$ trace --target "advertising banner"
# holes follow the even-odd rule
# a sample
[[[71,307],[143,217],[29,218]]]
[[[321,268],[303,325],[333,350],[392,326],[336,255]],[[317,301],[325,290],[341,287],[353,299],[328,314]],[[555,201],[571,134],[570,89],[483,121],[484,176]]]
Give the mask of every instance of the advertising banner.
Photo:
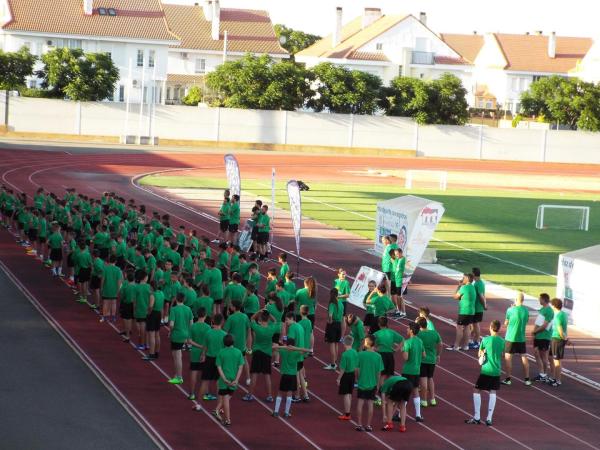
[[[239,165],[234,155],[230,154],[226,154],[224,158],[227,178],[231,195],[241,195],[241,183]]]
[[[377,285],[380,285],[384,278],[384,273],[366,266],[362,266],[359,271],[352,285],[348,301],[358,307],[364,309],[363,301],[368,291],[368,285],[369,281],[375,281]]]
[[[300,189],[296,180],[290,180],[287,185],[287,188],[289,201],[291,217],[295,238],[297,256],[300,256],[301,221],[302,217],[302,211]]]

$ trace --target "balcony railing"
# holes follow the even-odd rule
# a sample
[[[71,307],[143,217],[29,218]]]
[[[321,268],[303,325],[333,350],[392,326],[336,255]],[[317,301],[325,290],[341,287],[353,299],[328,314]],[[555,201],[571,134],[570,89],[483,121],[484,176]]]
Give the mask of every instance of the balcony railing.
[[[430,52],[414,51],[412,51],[412,55],[411,62],[412,64],[431,65],[435,64],[434,63],[434,53]]]

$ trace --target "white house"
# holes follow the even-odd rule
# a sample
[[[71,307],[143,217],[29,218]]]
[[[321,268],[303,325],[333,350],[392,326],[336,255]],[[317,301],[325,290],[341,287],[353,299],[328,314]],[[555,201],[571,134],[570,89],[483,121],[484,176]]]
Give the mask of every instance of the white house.
[[[172,44],[169,49],[168,66],[167,103],[178,103],[192,85],[204,86],[204,74],[212,71],[226,60],[240,59],[245,53],[268,54],[276,61],[289,57],[288,52],[281,47],[275,33],[269,16],[266,11],[236,9],[221,9],[219,0],[205,0],[201,6],[197,4],[192,6],[172,4],[163,4],[169,28],[181,39],[180,43]]]
[[[147,101],[161,102],[167,77],[168,51],[170,45],[177,45],[180,39],[169,30],[161,0],[0,0],[0,50],[15,51],[26,45],[34,55],[39,56],[52,49],[61,47],[80,48],[87,52],[108,52],[120,71],[120,78],[113,96],[114,101],[124,102],[129,93],[131,103],[140,102],[142,95]],[[30,87],[37,87],[41,81],[32,77],[28,82]]]
[[[450,72],[462,79],[464,84],[469,84],[471,65],[456,50],[452,48],[427,26],[427,15],[421,12],[419,19],[411,15],[383,15],[380,8],[365,8],[363,15],[343,25],[343,10],[338,6],[331,34],[296,55],[296,60],[305,63],[310,67],[323,62],[329,62],[378,75],[386,85],[398,75],[409,76],[428,80],[440,77],[443,73]]]

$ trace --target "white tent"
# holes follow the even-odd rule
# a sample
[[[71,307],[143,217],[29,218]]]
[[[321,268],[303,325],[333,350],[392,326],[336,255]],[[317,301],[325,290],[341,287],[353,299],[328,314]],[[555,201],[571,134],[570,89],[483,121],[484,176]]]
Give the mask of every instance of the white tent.
[[[398,246],[403,249],[406,260],[406,264],[403,288],[405,288],[420,261],[437,225],[441,220],[445,210],[441,203],[427,199],[410,195],[408,195],[377,203],[377,217],[375,235],[375,251],[380,254],[385,250],[380,240],[384,235],[394,234],[398,236]]]
[[[600,334],[600,297],[597,286],[597,277],[600,272],[600,244],[582,249],[559,255],[556,297],[563,299],[563,307],[569,315],[574,325],[593,334]]]

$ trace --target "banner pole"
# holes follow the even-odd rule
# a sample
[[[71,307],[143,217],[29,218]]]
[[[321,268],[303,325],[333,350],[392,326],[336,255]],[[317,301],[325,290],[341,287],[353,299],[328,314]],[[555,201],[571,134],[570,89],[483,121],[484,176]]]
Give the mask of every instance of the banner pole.
[[[275,185],[276,173],[275,168],[272,168],[272,181],[271,185],[272,189],[271,202],[271,227],[270,242],[272,248],[274,244],[274,237],[275,215],[275,189],[276,189]]]

